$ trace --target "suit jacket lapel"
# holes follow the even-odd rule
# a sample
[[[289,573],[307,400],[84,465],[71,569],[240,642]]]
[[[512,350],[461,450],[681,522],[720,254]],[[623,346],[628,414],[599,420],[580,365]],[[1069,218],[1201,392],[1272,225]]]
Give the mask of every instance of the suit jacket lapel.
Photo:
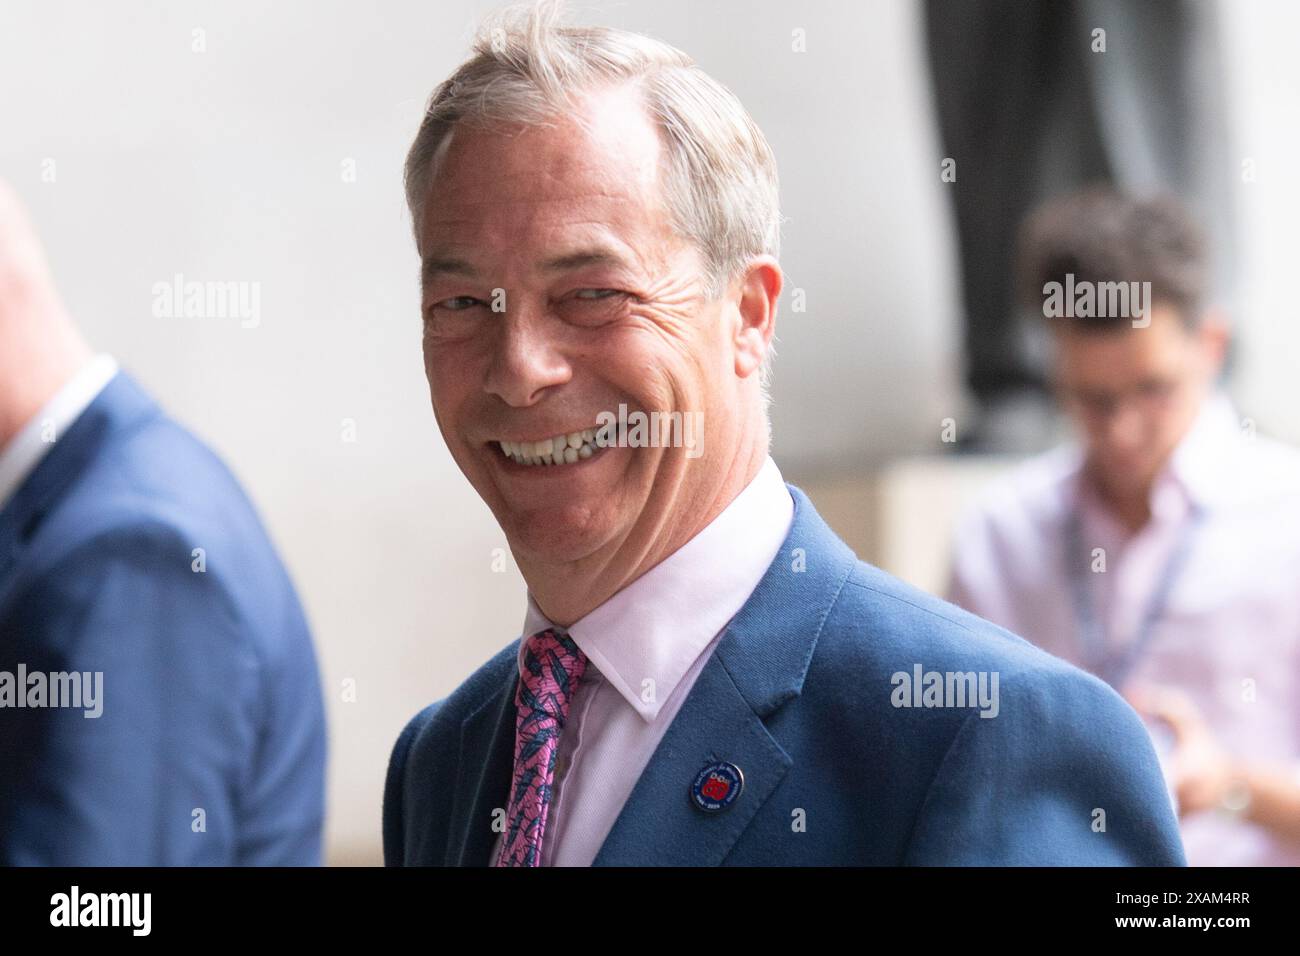
[[[720,659],[723,644],[732,637],[730,631],[704,668],[626,804],[593,865],[718,865],[792,763],[742,694]],[[511,670],[500,691],[464,719],[462,727],[461,767],[475,768],[473,756],[484,753],[475,742],[489,741],[477,773],[465,774],[453,811],[452,840],[447,859],[458,866],[487,866],[497,834],[491,829],[492,815],[507,797],[512,777],[516,716],[513,702],[518,673]],[[740,797],[725,811],[708,817],[690,803],[689,785],[703,765],[724,759],[740,767],[745,781]],[[671,842],[661,839],[664,832],[676,834]]]
[[[455,842],[448,849],[447,860],[457,866],[489,866],[490,856],[497,834],[491,827],[494,809],[504,809],[502,801],[507,797],[513,774],[513,759],[516,730],[515,690],[519,679],[518,668],[511,668],[500,691],[462,721],[461,766],[472,771],[461,776],[464,781],[456,797],[451,837]],[[475,756],[482,754],[474,742],[489,741],[487,752],[477,774],[473,773]]]
[[[634,866],[670,865],[713,866],[720,864],[754,816],[780,782],[793,762],[753,711],[716,655],[710,658],[622,810],[593,865]],[[723,759],[741,768],[744,785],[734,804],[724,811],[705,813],[692,804],[690,786],[703,766]]]
[[[111,439],[113,432],[136,420],[142,414],[156,410],[156,406],[124,372],[119,372],[58,439],[19,487],[10,501],[0,512],[0,608],[4,605],[23,548],[49,512],[53,510],[66,490],[80,475],[105,442]]]
[[[804,492],[787,484],[795,504],[793,525],[780,551],[748,602],[732,620],[619,814],[593,865],[720,865],[793,764],[792,759],[768,730],[764,719],[799,694],[822,625],[857,558],[818,516]],[[486,866],[497,835],[491,827],[493,813],[507,796],[512,775],[515,728],[514,692],[518,679],[517,667],[510,667],[499,689],[462,722],[461,766],[466,769],[455,798],[446,860],[460,866]],[[713,814],[697,809],[691,800],[690,785],[703,766],[723,759],[740,767],[745,782],[740,795],[728,809]]]
[[[787,485],[796,505],[790,534],[752,596],[732,621],[646,767],[592,865],[673,865],[714,866],[723,862],[757,812],[776,789],[794,761],[766,728],[765,718],[799,694],[823,623],[857,558],[822,521],[803,492],[792,485]],[[721,759],[740,767],[744,783],[741,793],[727,810],[709,813],[695,807],[689,789],[700,769]]]

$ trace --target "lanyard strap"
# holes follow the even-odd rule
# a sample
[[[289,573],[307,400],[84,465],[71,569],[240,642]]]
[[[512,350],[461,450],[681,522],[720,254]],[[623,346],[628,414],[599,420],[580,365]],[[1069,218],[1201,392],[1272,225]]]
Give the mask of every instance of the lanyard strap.
[[[1090,670],[1115,688],[1119,688],[1149,644],[1155,625],[1164,613],[1170,593],[1186,562],[1195,533],[1204,520],[1205,510],[1193,503],[1189,520],[1185,524],[1173,551],[1166,562],[1141,619],[1134,639],[1114,652],[1107,652],[1101,623],[1094,607],[1088,576],[1092,573],[1089,560],[1090,552],[1085,552],[1082,540],[1082,522],[1078,506],[1072,508],[1065,529],[1066,547],[1066,574],[1071,588],[1075,618],[1083,645],[1084,658]]]

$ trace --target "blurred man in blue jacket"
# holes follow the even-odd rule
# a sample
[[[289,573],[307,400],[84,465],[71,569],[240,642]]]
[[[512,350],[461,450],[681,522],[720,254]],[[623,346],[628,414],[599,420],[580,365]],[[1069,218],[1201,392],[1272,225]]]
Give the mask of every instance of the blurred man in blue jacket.
[[[32,231],[13,193],[0,181],[0,769],[0,865],[319,865],[326,746],[322,695],[310,634],[294,590],[248,500],[220,460],[174,422],[107,355],[93,356],[63,309]]]

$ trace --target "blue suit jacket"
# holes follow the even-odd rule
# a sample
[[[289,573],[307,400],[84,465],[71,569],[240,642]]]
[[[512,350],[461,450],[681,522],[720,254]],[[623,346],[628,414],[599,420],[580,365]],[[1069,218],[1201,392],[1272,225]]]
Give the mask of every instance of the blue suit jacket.
[[[119,373],[54,445],[0,514],[0,672],[102,672],[102,716],[85,718],[81,709],[0,708],[0,864],[82,865],[319,864],[326,750],[323,705],[313,647],[300,605],[254,511],[229,472],[211,452],[167,417],[125,373]]]
[[[1034,865],[1083,864],[1186,865],[1178,828],[1149,737],[1134,711],[1107,685],[1006,631],[861,562],[830,530],[798,487],[788,486],[796,504],[792,528],[779,554],[725,633],[633,790],[594,861],[596,865]],[[493,810],[507,805],[515,731],[516,639],[450,695],[423,710],[403,729],[390,758],[383,812],[385,860],[388,865],[487,865],[494,838]],[[918,664],[925,671],[999,674],[997,717],[981,717],[978,707],[902,707],[897,673],[913,675]],[[687,793],[700,769],[719,759],[741,768],[744,787],[730,808],[709,815],[693,806]]]

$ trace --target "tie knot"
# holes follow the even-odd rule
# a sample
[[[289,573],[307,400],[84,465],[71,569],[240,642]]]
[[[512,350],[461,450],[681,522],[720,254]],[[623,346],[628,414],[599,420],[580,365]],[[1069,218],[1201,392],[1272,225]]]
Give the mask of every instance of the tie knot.
[[[533,710],[539,710],[557,720],[562,725],[567,715],[569,703],[585,670],[587,659],[571,636],[553,629],[546,629],[528,638],[525,645],[521,686],[522,703]]]

